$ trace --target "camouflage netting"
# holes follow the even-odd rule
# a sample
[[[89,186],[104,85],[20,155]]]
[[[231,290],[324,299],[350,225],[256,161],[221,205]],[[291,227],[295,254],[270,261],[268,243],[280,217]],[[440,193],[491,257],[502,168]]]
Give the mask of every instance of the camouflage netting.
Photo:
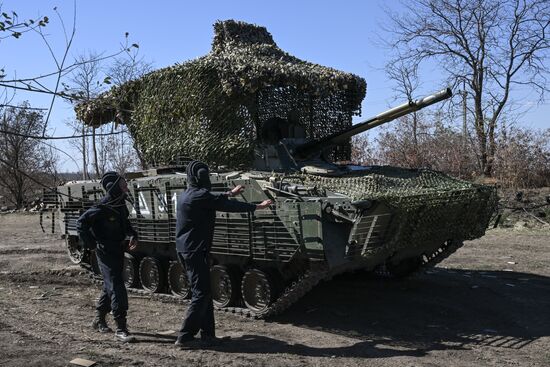
[[[480,237],[484,234],[498,201],[495,187],[480,185],[452,178],[442,173],[426,169],[416,170],[385,166],[374,166],[367,172],[359,172],[342,177],[323,177],[303,174],[302,178],[305,185],[319,187],[348,195],[354,200],[375,200],[382,201],[392,207],[395,214],[391,229],[387,232],[393,235],[391,242],[398,248],[417,245],[441,244],[448,239],[468,240]]]
[[[203,57],[150,73],[139,79],[112,89],[95,100],[79,104],[76,108],[77,117],[87,125],[96,126],[114,121],[126,125],[147,160],[155,162],[167,162],[179,156],[193,157],[214,165],[249,166],[252,159],[253,148],[263,124],[267,119],[275,117],[290,120],[302,126],[309,138],[321,138],[351,126],[352,115],[360,113],[360,105],[366,93],[366,82],[357,76],[300,60],[279,49],[265,28],[241,22],[230,20],[214,24],[215,34],[211,52]],[[338,160],[349,160],[350,148],[348,143],[334,148],[332,158]]]

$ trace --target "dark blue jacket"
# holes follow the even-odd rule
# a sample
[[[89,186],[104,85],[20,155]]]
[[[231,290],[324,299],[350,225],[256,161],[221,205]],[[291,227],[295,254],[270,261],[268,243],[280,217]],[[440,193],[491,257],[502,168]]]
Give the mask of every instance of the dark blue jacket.
[[[96,243],[104,245],[104,247],[117,246],[128,236],[137,236],[137,234],[133,229],[129,220],[128,221],[129,212],[123,199],[114,199],[108,194],[96,205],[90,208],[80,216],[77,222],[77,231],[85,246],[89,248],[94,248]]]
[[[205,188],[191,187],[179,195],[177,202],[176,245],[177,251],[186,254],[191,254],[197,252],[208,252],[212,244],[215,223],[216,211],[233,212],[251,212],[256,209],[256,205],[244,202],[229,200],[227,194],[213,194]]]

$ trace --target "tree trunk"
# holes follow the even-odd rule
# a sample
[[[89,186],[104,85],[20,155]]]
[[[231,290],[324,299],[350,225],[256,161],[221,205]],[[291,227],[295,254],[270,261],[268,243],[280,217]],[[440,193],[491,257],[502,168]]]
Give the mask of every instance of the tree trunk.
[[[478,143],[479,154],[480,172],[482,174],[487,174],[487,164],[488,160],[487,149],[487,136],[485,130],[485,117],[483,112],[482,101],[482,93],[481,84],[483,80],[480,75],[474,75],[474,104],[475,130]]]
[[[97,178],[101,177],[100,169],[99,168],[97,152],[96,141],[96,131],[95,127],[93,127],[92,134],[92,140],[94,159],[94,164]]]
[[[490,123],[488,134],[488,144],[487,161],[484,173],[485,177],[492,177],[494,161],[494,159],[496,152],[496,144],[495,135],[496,121]]]
[[[84,123],[82,123],[82,149],[83,169],[83,173],[82,171],[83,176],[83,180],[85,180],[89,178],[88,174],[87,173],[87,168],[86,149],[86,139],[85,132],[86,132]]]
[[[420,162],[420,156],[418,148],[418,117],[417,112],[413,112],[412,118],[413,120],[413,137],[414,157],[414,162],[415,168],[419,167],[421,165]]]

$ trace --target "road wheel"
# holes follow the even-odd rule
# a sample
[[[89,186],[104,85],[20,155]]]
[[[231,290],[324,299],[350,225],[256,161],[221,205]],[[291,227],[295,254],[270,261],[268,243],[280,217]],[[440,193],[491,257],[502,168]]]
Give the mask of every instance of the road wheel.
[[[70,260],[75,264],[79,264],[83,261],[85,251],[82,243],[77,236],[66,236],[66,242],[67,250]]]
[[[143,288],[153,293],[157,293],[162,292],[164,282],[164,278],[163,269],[161,262],[157,259],[153,257],[146,257],[141,260],[139,270],[139,277]]]
[[[223,265],[214,265],[211,270],[211,286],[214,306],[219,307],[225,307],[235,305],[235,304],[239,298],[239,288],[240,288],[238,276],[235,270]]]
[[[249,269],[244,275],[241,284],[241,290],[244,303],[252,312],[258,315],[261,315],[267,312],[270,306],[276,298],[276,291],[273,277],[267,272],[257,269]]]
[[[168,273],[168,283],[171,293],[175,295],[179,296],[183,298],[188,298],[191,293],[190,285],[186,274],[181,263],[177,261],[173,261],[170,265]]]

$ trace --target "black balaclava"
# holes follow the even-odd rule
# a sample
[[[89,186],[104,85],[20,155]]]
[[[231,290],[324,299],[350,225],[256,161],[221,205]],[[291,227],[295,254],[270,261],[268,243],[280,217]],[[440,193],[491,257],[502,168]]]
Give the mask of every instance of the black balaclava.
[[[198,188],[203,188],[211,191],[211,183],[209,175],[209,170],[208,166],[204,163],[199,161],[191,161],[187,166],[186,170],[188,186]]]
[[[117,172],[113,171],[107,171],[102,177],[101,182],[102,186],[108,195],[115,199],[120,197],[124,197],[124,193],[121,189],[119,183],[122,178]]]

